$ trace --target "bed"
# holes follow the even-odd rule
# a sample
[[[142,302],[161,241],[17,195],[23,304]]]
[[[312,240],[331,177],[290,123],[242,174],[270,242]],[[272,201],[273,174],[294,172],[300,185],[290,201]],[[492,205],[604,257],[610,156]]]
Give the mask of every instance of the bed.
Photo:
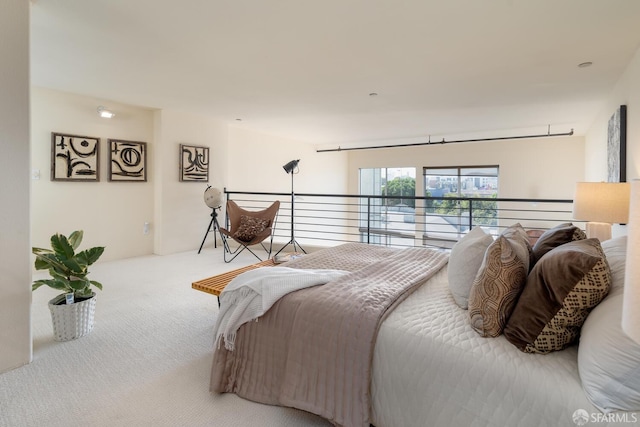
[[[494,338],[481,337],[470,325],[468,311],[458,306],[450,290],[448,256],[437,251],[427,250],[436,262],[423,279],[392,300],[379,318],[368,355],[353,355],[343,341],[340,345],[345,351],[334,349],[335,343],[310,344],[315,339],[331,341],[334,334],[321,327],[304,340],[292,339],[289,323],[281,313],[291,311],[300,315],[301,302],[315,297],[313,292],[321,288],[331,289],[331,283],[294,292],[281,299],[258,321],[245,324],[239,329],[234,352],[220,346],[215,349],[211,378],[211,390],[215,392],[233,392],[242,397],[268,404],[291,406],[324,416],[336,425],[390,427],[415,426],[575,426],[584,420],[606,425],[624,425],[640,421],[638,414],[629,410],[606,414],[592,402],[609,391],[593,384],[585,391],[581,375],[585,376],[594,356],[590,353],[580,373],[578,346],[574,344],[565,349],[547,354],[524,353],[501,335]],[[351,271],[394,257],[411,258],[406,252],[357,244],[347,244],[286,263],[293,268],[341,268]],[[630,371],[616,372],[618,376],[640,379],[640,346],[625,342],[624,357],[630,357]],[[310,363],[328,362],[330,372],[319,370],[307,375],[305,363],[289,354],[289,346],[298,348],[305,359],[310,353],[316,357]],[[626,243],[621,241],[610,247],[609,252],[616,256],[613,280],[620,283],[625,264],[621,261]],[[635,405],[640,399],[635,393],[637,382],[622,392],[623,405]],[[604,301],[614,302],[607,312],[616,311],[622,295],[618,284]],[[329,311],[324,319],[315,314],[302,329],[320,324],[337,315]],[[365,393],[350,395],[347,391],[363,377],[366,387]],[[292,385],[303,398],[292,399],[280,391]],[[591,337],[590,349],[595,348],[602,337],[600,330]],[[269,337],[260,351],[255,350],[261,337]],[[313,377],[322,372],[321,376],[338,377],[329,382]],[[354,367],[341,366],[353,360],[365,361]],[[360,417],[351,415],[360,408],[366,408],[366,414]],[[603,374],[599,372],[589,379],[598,383]],[[589,329],[602,328],[600,321]]]

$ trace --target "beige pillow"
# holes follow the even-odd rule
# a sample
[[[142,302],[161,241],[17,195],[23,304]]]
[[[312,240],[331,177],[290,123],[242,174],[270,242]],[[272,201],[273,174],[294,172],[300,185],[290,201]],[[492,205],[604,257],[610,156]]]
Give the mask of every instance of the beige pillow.
[[[482,264],[470,291],[469,304],[469,314],[472,328],[485,337],[495,337],[501,334],[524,286],[529,268],[529,258],[530,246],[525,232],[520,225],[516,224],[503,232],[487,249]]]
[[[580,335],[578,358],[578,366],[581,382],[586,395],[593,404],[604,413],[616,411],[640,411],[640,344],[635,342],[623,332],[621,322],[623,296],[620,292],[614,295],[609,294],[588,316],[581,330]]]
[[[487,248],[493,242],[493,238],[480,227],[475,227],[470,231],[459,241],[452,247],[448,265],[448,277],[449,287],[452,294],[457,305],[464,309],[468,309],[468,304],[469,294],[473,283],[482,263]]]
[[[587,239],[567,243],[552,250],[541,258],[530,273],[522,293],[504,331],[506,338],[522,351],[532,353],[546,353],[563,349],[573,343],[577,337],[581,327],[591,309],[597,305],[609,292],[611,281],[610,269],[598,239]]]
[[[609,293],[610,298],[612,294],[623,293],[624,289],[624,282],[626,263],[627,241],[628,237],[625,235],[601,242],[601,246],[605,255],[610,268],[612,281]]]

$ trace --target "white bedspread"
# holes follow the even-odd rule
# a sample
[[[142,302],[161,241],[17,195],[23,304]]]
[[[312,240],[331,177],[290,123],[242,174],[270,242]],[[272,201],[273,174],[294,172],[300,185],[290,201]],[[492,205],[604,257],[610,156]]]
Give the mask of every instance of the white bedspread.
[[[587,399],[581,387],[577,364],[577,346],[546,355],[522,353],[502,336],[495,338],[482,338],[469,326],[468,312],[456,306],[447,286],[447,268],[443,268],[431,280],[416,291],[392,312],[381,326],[374,351],[373,370],[371,387],[373,424],[377,427],[456,426],[494,426],[498,427],[560,426],[575,427],[572,416],[577,409],[584,409],[590,414],[599,412]],[[597,423],[601,427],[608,423]]]
[[[277,301],[285,295],[291,292],[313,286],[325,284],[347,273],[340,270],[304,270],[285,267],[271,267],[251,270],[243,273],[234,278],[224,289],[220,296],[220,310],[214,330],[216,343],[219,346],[223,340],[225,348],[230,351],[234,350],[236,332],[242,324],[259,318]]]

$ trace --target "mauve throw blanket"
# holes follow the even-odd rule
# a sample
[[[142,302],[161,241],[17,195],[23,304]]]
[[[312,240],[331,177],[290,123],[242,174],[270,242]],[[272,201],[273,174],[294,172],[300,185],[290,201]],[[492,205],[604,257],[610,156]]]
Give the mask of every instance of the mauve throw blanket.
[[[228,351],[223,347],[215,350],[211,375],[211,392],[233,392],[242,397],[262,403],[293,407],[311,412],[326,418],[338,426],[353,427],[367,427],[370,421],[370,380],[373,351],[379,326],[389,312],[413,291],[446,264],[448,257],[445,253],[423,248],[394,249],[355,243],[351,243],[317,252],[284,264],[288,267],[307,269],[341,269],[351,273],[324,285],[296,291],[287,295],[274,304],[269,311],[256,322],[248,322],[238,330],[234,351]]]

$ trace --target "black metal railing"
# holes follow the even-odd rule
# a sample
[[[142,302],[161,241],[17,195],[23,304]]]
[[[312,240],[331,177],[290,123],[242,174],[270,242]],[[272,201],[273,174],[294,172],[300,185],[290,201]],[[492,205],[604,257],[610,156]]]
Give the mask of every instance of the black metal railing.
[[[454,197],[403,197],[398,203],[398,196],[297,193],[280,193],[229,191],[225,189],[226,199],[232,199],[245,209],[262,209],[279,199],[281,204],[274,233],[274,243],[284,244],[292,238],[292,216],[296,241],[302,246],[333,246],[346,242],[361,242],[389,246],[427,246],[450,249],[469,229],[478,226],[495,235],[499,234],[503,229],[519,221],[526,230],[545,230],[561,223],[572,222],[572,200],[550,199],[484,198]],[[295,205],[292,213],[292,201]]]

